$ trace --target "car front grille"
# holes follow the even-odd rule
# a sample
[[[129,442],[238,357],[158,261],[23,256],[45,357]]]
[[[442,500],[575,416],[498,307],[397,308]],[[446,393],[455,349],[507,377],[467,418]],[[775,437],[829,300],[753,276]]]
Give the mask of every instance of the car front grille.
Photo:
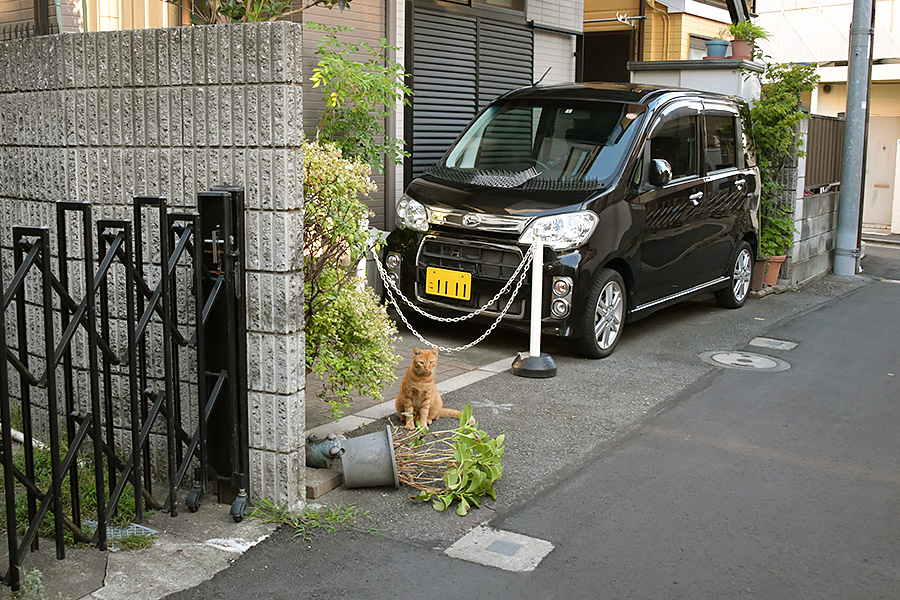
[[[475,310],[489,302],[513,275],[523,258],[522,250],[514,246],[427,235],[420,244],[416,264],[416,297],[420,302],[469,311]],[[435,267],[472,273],[472,294],[468,301],[432,295],[424,293],[426,267]],[[525,300],[528,296],[528,277],[506,315],[511,318],[523,318],[525,313]],[[510,295],[515,288],[515,283],[508,293],[503,295],[484,312],[490,314],[498,314],[507,303]]]

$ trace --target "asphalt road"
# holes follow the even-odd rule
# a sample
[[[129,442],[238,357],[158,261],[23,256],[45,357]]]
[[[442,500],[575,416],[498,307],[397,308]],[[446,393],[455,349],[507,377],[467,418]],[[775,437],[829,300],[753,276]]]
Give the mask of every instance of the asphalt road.
[[[409,490],[338,490],[324,499],[369,510],[372,519],[359,519],[354,525],[379,528],[380,536],[358,530],[316,535],[308,542],[284,528],[206,583],[169,598],[463,598],[669,598],[854,599],[897,598],[900,587],[900,457],[895,424],[900,421],[897,382],[900,377],[900,250],[869,247],[865,277],[827,278],[801,292],[767,296],[736,311],[719,310],[708,299],[692,302],[632,325],[614,356],[602,361],[579,360],[561,343],[547,345],[561,369],[555,379],[534,381],[501,374],[448,395],[446,404],[474,403],[481,427],[508,436],[504,478],[498,486],[498,501],[461,519],[407,500]],[[446,557],[442,552],[466,531],[481,523],[551,542],[555,547],[533,572],[514,573]],[[752,351],[787,361],[792,368],[777,373],[719,368],[700,361],[699,353],[714,350]],[[792,351],[747,346],[749,340],[761,335],[798,344]]]

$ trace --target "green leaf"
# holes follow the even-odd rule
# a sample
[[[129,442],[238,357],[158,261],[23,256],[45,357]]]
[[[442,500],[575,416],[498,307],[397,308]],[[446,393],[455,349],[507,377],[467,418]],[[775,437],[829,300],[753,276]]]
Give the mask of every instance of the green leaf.
[[[468,513],[469,504],[465,498],[461,498],[458,505],[456,513],[460,516],[464,516]]]

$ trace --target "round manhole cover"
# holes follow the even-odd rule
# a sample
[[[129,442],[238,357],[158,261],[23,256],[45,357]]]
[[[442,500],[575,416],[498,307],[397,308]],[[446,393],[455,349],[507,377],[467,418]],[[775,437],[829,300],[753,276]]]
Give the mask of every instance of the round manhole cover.
[[[700,354],[700,358],[704,361],[715,366],[747,370],[774,372],[783,371],[790,368],[789,363],[777,358],[754,353],[733,351],[714,351]]]

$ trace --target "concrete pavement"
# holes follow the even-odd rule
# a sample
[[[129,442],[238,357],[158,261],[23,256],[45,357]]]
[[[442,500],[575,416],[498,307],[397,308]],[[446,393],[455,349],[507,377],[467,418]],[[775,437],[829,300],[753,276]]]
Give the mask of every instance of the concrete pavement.
[[[729,313],[701,301],[631,327],[616,355],[601,362],[581,361],[556,348],[561,373],[556,379],[525,383],[504,372],[447,395],[455,403],[482,401],[480,420],[486,431],[507,434],[506,470],[495,503],[462,519],[408,501],[405,490],[336,490],[334,500],[368,508],[381,535],[353,531],[317,536],[310,542],[294,540],[290,531],[279,531],[206,583],[170,598],[418,598],[425,597],[560,598],[895,598],[900,580],[897,559],[900,554],[900,458],[896,451],[898,353],[900,286],[892,276],[884,279],[828,278],[801,292],[771,296]],[[446,549],[476,526],[532,537],[554,546],[533,571],[512,572],[447,556]],[[777,373],[712,366],[699,360],[699,354],[714,348],[785,360],[792,368]],[[772,343],[747,344],[758,335],[798,344],[790,351]],[[899,258],[879,254],[890,273]],[[508,544],[495,547],[495,555],[513,548]]]
[[[441,355],[442,364],[469,365],[444,381],[482,371],[476,381],[445,393],[445,404],[454,407],[473,404],[480,426],[492,434],[507,434],[504,477],[498,486],[498,501],[463,518],[440,513],[408,500],[409,490],[335,490],[323,499],[331,504],[354,504],[371,514],[362,526],[379,528],[384,535],[376,537],[354,532],[317,538],[310,544],[294,546],[290,532],[281,532],[259,545],[210,582],[174,598],[230,597],[236,593],[250,598],[353,597],[388,597],[376,592],[357,595],[352,580],[342,588],[333,575],[354,560],[371,571],[415,572],[416,562],[423,559],[468,581],[472,575],[455,570],[456,562],[441,553],[477,525],[509,522],[546,494],[585,472],[606,451],[634,437],[646,421],[661,410],[685,401],[695,389],[703,389],[722,372],[697,358],[703,351],[748,349],[749,340],[862,286],[872,285],[873,270],[867,268],[868,277],[826,278],[801,291],[769,296],[737,311],[721,310],[708,298],[684,304],[630,325],[616,354],[603,362],[579,359],[563,340],[544,343],[560,367],[560,375],[551,380],[527,380],[514,377],[500,367],[528,345],[526,335],[499,330],[482,344],[459,356]],[[208,527],[195,528],[196,534],[168,531],[195,550],[211,548],[210,560],[181,559],[186,547],[162,543],[146,551],[112,554],[105,573],[96,565],[95,586],[106,578],[107,587],[94,592],[94,598],[132,597],[154,599],[204,580],[232,563],[238,552],[265,535],[266,530],[241,533],[227,515],[227,507],[202,506],[200,513],[184,513],[174,522],[199,516],[210,519]],[[454,346],[469,342],[481,332],[477,327],[455,327],[450,331],[424,327],[422,332],[442,345]],[[581,508],[557,504],[560,514],[580,525],[594,516],[598,491],[590,498],[575,499]],[[48,587],[60,579],[68,597],[81,597],[64,573],[80,569],[66,559],[58,576],[46,570]],[[871,252],[866,260],[882,271],[892,273],[899,254],[880,250]],[[546,560],[565,554],[568,541],[539,532],[557,547]],[[258,577],[270,566],[292,571],[291,577]],[[212,539],[238,539],[227,551],[206,543]],[[405,351],[419,342],[404,334]],[[371,557],[384,557],[382,566],[371,565]],[[372,577],[356,573],[357,581],[373,581]],[[376,427],[383,427],[376,414],[369,414]],[[499,575],[492,569],[485,571],[492,582]],[[165,530],[170,518],[158,515]],[[340,555],[341,567],[332,563]]]

